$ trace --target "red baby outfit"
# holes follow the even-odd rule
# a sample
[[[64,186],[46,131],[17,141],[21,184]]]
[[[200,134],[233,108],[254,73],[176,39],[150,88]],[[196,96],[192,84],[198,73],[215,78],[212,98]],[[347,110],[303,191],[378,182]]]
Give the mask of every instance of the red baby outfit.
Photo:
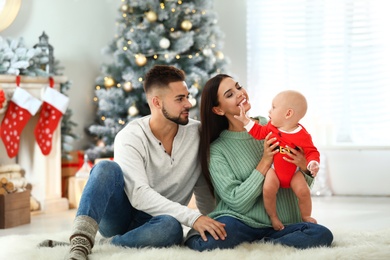
[[[285,161],[282,157],[288,156],[291,149],[299,147],[303,150],[307,162],[315,161],[320,162],[320,155],[317,149],[313,144],[311,136],[302,125],[298,124],[301,128],[299,131],[291,133],[283,132],[274,126],[270,122],[264,126],[255,123],[249,132],[254,138],[259,140],[264,139],[269,132],[273,132],[271,138],[276,137],[279,144],[279,152],[274,155],[274,166],[276,174],[280,182],[280,186],[283,188],[289,188],[291,180],[297,168],[295,164]]]

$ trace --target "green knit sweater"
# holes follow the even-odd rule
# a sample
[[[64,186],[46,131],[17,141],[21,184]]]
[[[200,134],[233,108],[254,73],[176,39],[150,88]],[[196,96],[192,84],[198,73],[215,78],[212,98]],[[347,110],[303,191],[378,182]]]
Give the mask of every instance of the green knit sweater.
[[[266,227],[272,227],[271,222],[264,208],[262,193],[264,177],[260,172],[255,169],[263,154],[263,141],[256,140],[249,135],[246,131],[240,132],[234,132],[226,130],[221,133],[219,138],[212,143],[210,150],[210,161],[209,168],[213,185],[214,185],[217,207],[208,216],[215,218],[222,216],[231,216],[240,220],[250,226],[255,228]],[[277,212],[280,219],[285,225],[302,221],[297,202],[297,198],[291,189],[285,189],[281,188],[278,192],[277,197]],[[305,176],[308,183],[312,183],[312,178]]]

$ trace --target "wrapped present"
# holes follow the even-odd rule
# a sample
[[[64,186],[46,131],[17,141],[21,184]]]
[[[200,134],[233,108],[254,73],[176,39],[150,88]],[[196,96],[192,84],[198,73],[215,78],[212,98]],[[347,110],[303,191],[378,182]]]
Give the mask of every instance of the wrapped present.
[[[70,159],[64,158],[62,158],[62,177],[67,177],[74,176],[76,173],[82,166],[84,162],[84,152],[79,150],[75,151],[72,151],[69,153]]]
[[[73,176],[75,176],[76,172],[82,167],[84,160],[84,152],[79,150],[75,150],[77,151],[71,151],[69,154],[70,159],[64,158],[62,160],[62,197],[64,197],[68,198],[68,179]]]

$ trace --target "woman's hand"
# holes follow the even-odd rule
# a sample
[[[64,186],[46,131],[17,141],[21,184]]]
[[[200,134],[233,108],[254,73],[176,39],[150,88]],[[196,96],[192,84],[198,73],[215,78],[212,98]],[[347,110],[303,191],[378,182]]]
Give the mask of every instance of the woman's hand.
[[[280,151],[275,148],[279,145],[279,142],[276,142],[277,138],[270,138],[272,134],[272,132],[271,132],[265,137],[264,142],[264,149],[263,156],[256,168],[257,170],[265,176],[267,172],[270,168],[273,162],[273,156]]]
[[[299,146],[298,148],[300,149],[296,149],[290,148],[290,152],[289,156],[283,157],[283,159],[294,164],[302,170],[305,171],[307,171],[307,161],[305,157],[303,152]]]

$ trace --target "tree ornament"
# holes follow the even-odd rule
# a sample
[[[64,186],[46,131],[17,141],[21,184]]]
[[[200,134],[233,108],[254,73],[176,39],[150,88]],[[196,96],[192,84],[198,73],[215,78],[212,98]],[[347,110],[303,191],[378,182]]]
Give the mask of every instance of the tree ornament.
[[[165,38],[162,38],[159,42],[159,46],[164,49],[165,49],[169,48],[170,44],[170,43],[169,39],[168,39],[164,37]]]
[[[57,127],[63,115],[66,111],[69,103],[69,98],[65,95],[54,89],[50,87],[47,87],[44,93],[43,98],[43,103],[38,122],[35,128],[34,133],[37,143],[40,148],[43,155],[47,155],[50,153],[52,146],[52,140],[53,134]]]
[[[216,53],[216,57],[221,60],[225,59],[224,58],[224,54],[220,51],[217,51]]]
[[[99,139],[96,144],[98,147],[105,147],[105,144],[103,140]]]
[[[133,89],[132,83],[131,82],[127,82],[123,85],[123,89],[127,92],[131,92]]]
[[[128,112],[129,115],[133,117],[138,115],[139,114],[139,110],[137,108],[135,104],[133,104],[133,105],[129,107]]]
[[[121,7],[122,12],[127,12],[129,10],[129,6],[127,4],[123,4]]]
[[[27,91],[19,87],[17,87],[14,92],[12,97],[9,103],[8,108],[0,126],[0,136],[3,142],[7,152],[9,158],[13,158],[17,155],[19,150],[20,136],[22,131],[28,122],[30,118],[36,114],[38,110],[41,106],[42,102],[34,97]]]
[[[208,57],[212,54],[212,50],[210,48],[206,48],[202,51],[205,56]]]
[[[195,98],[191,96],[188,100],[190,102],[193,108],[194,107],[195,107],[197,103],[196,99]]]
[[[147,58],[142,54],[137,54],[135,57],[136,64],[141,67],[144,66],[147,62]]]
[[[114,86],[115,84],[115,80],[111,77],[104,77],[104,86],[109,89],[110,88]]]
[[[200,86],[198,82],[197,81],[193,83],[193,86],[198,89],[200,89]]]
[[[182,29],[186,31],[187,31],[191,30],[192,26],[192,23],[188,20],[184,20],[183,22],[182,20],[181,27]]]
[[[145,13],[146,18],[148,21],[153,23],[154,22],[157,20],[157,14],[153,11],[149,11]]]

